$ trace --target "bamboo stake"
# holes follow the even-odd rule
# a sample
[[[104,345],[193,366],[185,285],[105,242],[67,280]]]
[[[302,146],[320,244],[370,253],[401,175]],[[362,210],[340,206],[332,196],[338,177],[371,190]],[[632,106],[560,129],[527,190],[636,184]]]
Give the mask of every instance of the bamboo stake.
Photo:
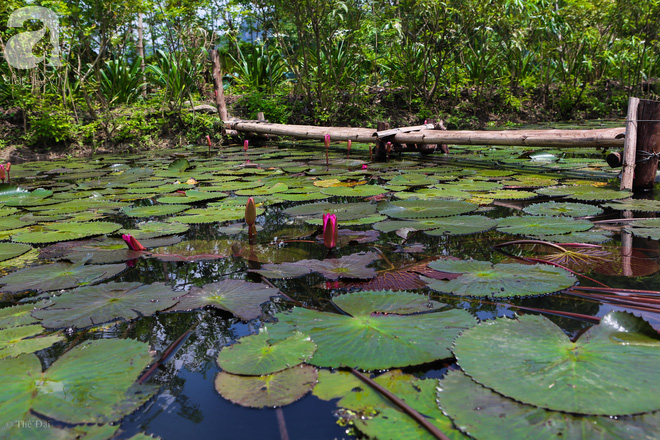
[[[639,99],[631,96],[629,103],[626,124],[624,147],[623,168],[620,187],[621,190],[632,190],[636,154],[637,132],[637,115],[639,103]]]

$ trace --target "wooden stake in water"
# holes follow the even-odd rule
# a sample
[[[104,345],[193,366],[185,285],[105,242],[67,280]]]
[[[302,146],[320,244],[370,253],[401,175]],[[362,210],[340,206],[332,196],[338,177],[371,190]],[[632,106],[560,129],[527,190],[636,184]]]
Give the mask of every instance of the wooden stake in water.
[[[351,147],[352,145],[352,140],[348,139],[350,140],[347,140],[347,159],[349,159]]]

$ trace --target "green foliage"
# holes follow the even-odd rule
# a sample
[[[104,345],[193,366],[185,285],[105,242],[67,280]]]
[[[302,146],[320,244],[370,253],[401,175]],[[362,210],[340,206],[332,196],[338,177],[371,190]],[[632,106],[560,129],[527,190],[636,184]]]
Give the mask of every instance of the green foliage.
[[[276,123],[287,123],[292,115],[293,110],[292,106],[288,103],[286,95],[268,95],[262,92],[258,92],[245,95],[237,105],[242,111],[246,118],[251,119],[257,119],[257,112],[264,112],[265,118],[271,122]]]
[[[241,50],[240,45],[237,45],[238,54],[238,58],[229,55],[236,67],[236,71],[232,79],[240,89],[244,89],[251,92],[266,92],[270,94],[276,93],[280,87],[286,80],[287,66],[281,54],[271,45],[262,42],[248,47],[246,51]]]
[[[29,142],[33,144],[42,143],[44,144],[57,143],[70,140],[74,134],[75,130],[75,121],[66,108],[57,102],[57,97],[51,96],[52,101],[50,103],[40,102],[30,114],[29,122],[31,130]]]
[[[135,101],[139,96],[143,85],[142,74],[140,67],[141,60],[137,57],[131,65],[126,58],[118,58],[118,59],[107,61],[104,67],[99,71],[101,80],[99,84],[101,93],[109,105],[125,104]]]

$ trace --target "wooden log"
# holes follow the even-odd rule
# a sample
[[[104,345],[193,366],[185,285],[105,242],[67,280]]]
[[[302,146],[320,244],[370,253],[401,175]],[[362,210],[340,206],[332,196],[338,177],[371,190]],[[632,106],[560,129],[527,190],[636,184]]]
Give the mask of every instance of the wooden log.
[[[622,166],[623,164],[624,151],[617,151],[615,152],[609,153],[606,157],[606,161],[611,168],[617,168]]]
[[[221,70],[221,66],[218,49],[214,49],[210,52],[212,64],[212,72],[214,84],[215,98],[215,102],[218,109],[218,113],[222,121],[229,119],[225,100],[224,93]]]
[[[623,167],[621,178],[620,189],[623,190],[632,190],[635,164],[637,137],[637,118],[639,99],[632,96],[629,100],[626,123],[626,130],[622,165]]]
[[[654,186],[658,165],[658,157],[656,154],[660,153],[660,101],[640,100],[637,113],[637,119],[632,119],[637,121],[637,136],[635,161],[636,163],[632,187],[636,191],[652,191]]]
[[[615,128],[584,130],[514,130],[492,131],[458,131],[422,130],[418,132],[398,133],[387,139],[395,144],[444,144],[467,145],[498,145],[552,147],[623,147],[626,129],[624,127]],[[234,130],[293,137],[297,138],[323,140],[325,134],[331,134],[333,141],[344,141],[351,140],[355,142],[376,143],[378,139],[374,136],[375,130],[366,128],[332,127],[274,124],[255,121],[225,121],[227,127]]]

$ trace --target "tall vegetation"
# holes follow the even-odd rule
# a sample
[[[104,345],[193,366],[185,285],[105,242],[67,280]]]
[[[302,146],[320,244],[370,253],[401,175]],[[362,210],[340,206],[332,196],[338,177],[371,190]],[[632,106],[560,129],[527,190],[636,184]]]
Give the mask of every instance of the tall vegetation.
[[[213,98],[207,50],[220,48],[228,94],[240,95],[247,113],[262,109],[271,119],[325,123],[360,123],[387,116],[379,107],[404,109],[420,118],[441,114],[456,123],[497,112],[514,114],[535,106],[548,117],[605,116],[622,112],[629,95],[657,99],[660,62],[660,0],[633,2],[618,0],[298,0],[127,0],[120,4],[106,0],[6,0],[0,8],[0,46],[21,31],[40,29],[40,24],[31,20],[22,28],[5,27],[10,14],[21,6],[41,4],[55,11],[60,17],[59,42],[63,65],[56,68],[43,63],[32,70],[19,70],[0,60],[0,105],[15,111],[21,121],[26,142],[48,141],[49,129],[54,134],[49,141],[112,141],[128,105],[185,122],[189,103]],[[38,56],[51,52],[50,39],[43,38],[33,52]]]

